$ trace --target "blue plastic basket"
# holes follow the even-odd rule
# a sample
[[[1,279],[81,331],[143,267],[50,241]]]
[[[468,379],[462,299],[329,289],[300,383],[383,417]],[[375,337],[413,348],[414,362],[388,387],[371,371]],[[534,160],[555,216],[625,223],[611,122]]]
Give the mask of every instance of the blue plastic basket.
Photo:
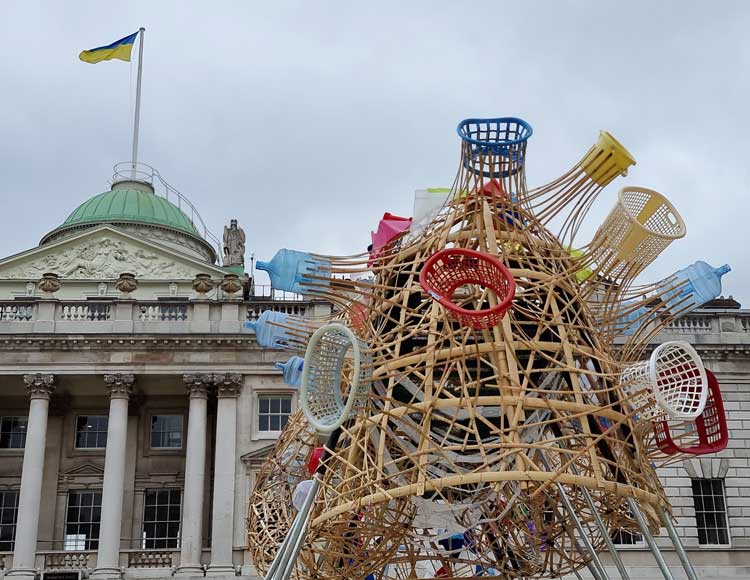
[[[508,177],[519,172],[524,167],[526,145],[529,138],[533,133],[532,127],[524,120],[514,117],[503,117],[501,118],[486,119],[472,118],[463,120],[458,126],[457,131],[463,142],[463,165],[469,170],[478,175],[490,178],[497,178]]]

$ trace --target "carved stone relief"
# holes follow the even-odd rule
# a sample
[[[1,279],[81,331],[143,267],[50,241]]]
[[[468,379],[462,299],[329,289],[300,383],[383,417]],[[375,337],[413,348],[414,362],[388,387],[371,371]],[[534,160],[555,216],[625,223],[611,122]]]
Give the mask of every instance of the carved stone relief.
[[[196,272],[195,268],[159,254],[152,250],[109,237],[87,240],[75,246],[61,249],[57,252],[52,252],[20,265],[4,270],[0,268],[0,278],[19,279],[39,279],[44,272],[55,272],[63,279],[116,279],[122,272],[132,272],[139,279],[192,279]]]

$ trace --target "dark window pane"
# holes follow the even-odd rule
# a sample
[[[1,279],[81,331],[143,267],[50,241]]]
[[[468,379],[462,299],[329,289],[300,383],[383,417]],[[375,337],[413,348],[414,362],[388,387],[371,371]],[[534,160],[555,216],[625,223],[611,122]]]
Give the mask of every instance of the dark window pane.
[[[291,413],[291,406],[292,396],[265,396],[259,397],[258,431],[279,431],[285,426]]]
[[[143,547],[148,549],[169,548],[178,548],[180,517],[180,505],[181,491],[173,489],[147,491],[144,495],[144,517],[143,532],[145,536]]]
[[[724,481],[719,478],[692,479],[692,485],[699,541],[703,545],[729,544],[729,540],[727,516],[726,511],[726,502],[724,496]]]
[[[20,449],[24,447],[27,427],[27,417],[17,416],[5,416],[0,418],[0,448],[5,448]]]

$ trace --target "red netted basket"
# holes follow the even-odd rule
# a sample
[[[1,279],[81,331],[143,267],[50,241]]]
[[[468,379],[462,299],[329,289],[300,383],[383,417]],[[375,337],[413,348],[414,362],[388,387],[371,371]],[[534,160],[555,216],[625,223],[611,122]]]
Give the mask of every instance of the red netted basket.
[[[704,410],[695,420],[695,430],[698,439],[696,443],[679,444],[673,440],[668,421],[658,421],[654,423],[654,430],[657,445],[662,452],[668,455],[684,454],[699,455],[714,453],[723,450],[727,445],[729,436],[726,421],[726,417],[718,381],[712,372],[706,369],[709,392]]]
[[[515,282],[510,272],[498,259],[490,255],[469,249],[453,248],[440,251],[430,257],[421,270],[419,280],[423,289],[446,309],[449,316],[463,325],[476,329],[486,329],[497,325],[510,307],[515,293]],[[475,310],[465,309],[453,302],[454,291],[467,284],[475,284],[483,286],[494,292],[498,301],[497,305],[488,309]]]

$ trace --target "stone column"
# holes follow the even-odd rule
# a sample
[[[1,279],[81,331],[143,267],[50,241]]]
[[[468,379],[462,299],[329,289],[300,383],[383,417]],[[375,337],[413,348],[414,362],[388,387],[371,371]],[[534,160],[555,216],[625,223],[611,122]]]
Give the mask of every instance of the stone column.
[[[104,374],[104,380],[110,395],[110,402],[103,486],[99,543],[97,558],[97,566],[92,575],[97,578],[121,578],[119,561],[126,455],[128,408],[129,399],[135,379],[133,374]]]
[[[50,393],[55,389],[53,374],[28,374],[23,377],[30,399],[30,403],[22,473],[13,561],[13,567],[6,575],[33,579],[36,575],[35,562],[44,461]]]
[[[233,545],[236,445],[237,400],[243,384],[243,375],[228,373],[224,375],[213,375],[218,400],[217,407],[215,465],[212,527],[211,562],[207,572],[208,576],[234,576],[235,572],[232,559]]]
[[[211,375],[184,375],[184,380],[190,397],[189,408],[182,516],[180,565],[175,574],[179,576],[203,576],[204,572],[201,563],[203,508],[203,500],[205,477],[207,418],[207,393],[214,380]]]

